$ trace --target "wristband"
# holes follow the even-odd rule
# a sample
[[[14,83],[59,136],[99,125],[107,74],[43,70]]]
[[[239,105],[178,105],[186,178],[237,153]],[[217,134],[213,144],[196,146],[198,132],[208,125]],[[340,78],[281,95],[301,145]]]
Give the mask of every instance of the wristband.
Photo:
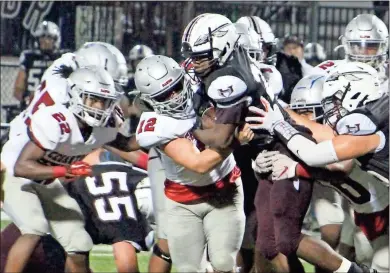
[[[298,177],[308,178],[312,178],[312,177],[308,171],[299,163],[298,163],[296,167],[296,171],[295,169],[296,175]]]
[[[63,166],[54,166],[56,167],[52,167],[53,176],[54,178],[65,177],[67,172],[67,168]]]
[[[144,153],[142,153],[137,159],[136,163],[134,164],[138,167],[144,170],[147,170],[148,156],[148,154]]]

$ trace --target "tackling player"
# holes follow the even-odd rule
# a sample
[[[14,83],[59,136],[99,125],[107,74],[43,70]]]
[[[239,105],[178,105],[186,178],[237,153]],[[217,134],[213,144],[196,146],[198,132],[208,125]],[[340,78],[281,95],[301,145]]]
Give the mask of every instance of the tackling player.
[[[242,190],[239,170],[236,166],[230,149],[218,151],[208,149],[189,132],[195,123],[195,114],[191,102],[191,90],[184,78],[184,72],[174,60],[164,56],[151,56],[141,61],[137,67],[135,78],[136,85],[141,94],[141,98],[149,103],[156,111],[143,113],[137,131],[137,141],[144,148],[155,147],[161,152],[161,157],[166,176],[165,186],[166,230],[169,248],[173,263],[180,272],[193,272],[206,269],[203,261],[206,243],[210,261],[214,270],[221,272],[233,271],[236,255],[241,243],[243,234],[245,217],[243,210]],[[244,141],[249,141],[254,135],[245,128],[237,135]]]
[[[43,21],[38,27],[34,35],[37,40],[36,42],[37,48],[30,50],[24,50],[20,56],[20,68],[15,83],[14,92],[14,96],[21,104],[21,110],[24,110],[28,106],[32,99],[35,91],[40,83],[44,72],[50,65],[67,50],[60,50],[61,36],[60,29],[55,23],[48,21]]]
[[[348,178],[333,180],[323,183],[336,189],[352,204],[355,212],[355,224],[360,227],[372,244],[374,251],[373,261],[371,267],[381,272],[388,270],[388,174],[388,127],[388,95],[381,96],[378,79],[375,71],[368,65],[359,63],[347,63],[337,67],[329,76],[325,82],[323,96],[324,117],[328,124],[334,131],[335,135],[332,139],[316,144],[311,140],[304,138],[290,129],[288,139],[285,134],[290,128],[282,123],[274,125],[276,134],[284,140],[295,155],[311,166],[320,166],[355,157],[360,164],[343,163],[327,166],[331,170],[340,169],[348,173]],[[314,176],[326,181],[332,178],[332,173],[319,168],[307,167],[281,155],[273,155],[269,158],[265,155],[259,157],[258,164],[264,172],[267,167],[272,171],[272,176],[276,181],[282,177],[309,176]],[[376,147],[368,148],[373,142],[356,147],[356,142],[373,136],[379,137],[379,143]],[[281,131],[280,126],[284,127]]]

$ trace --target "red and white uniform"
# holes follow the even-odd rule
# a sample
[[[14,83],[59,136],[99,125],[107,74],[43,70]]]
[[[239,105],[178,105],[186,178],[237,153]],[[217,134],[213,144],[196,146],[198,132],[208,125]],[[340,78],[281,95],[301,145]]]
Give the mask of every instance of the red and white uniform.
[[[187,169],[184,167],[176,163],[161,150],[161,146],[179,137],[186,138],[192,141],[195,147],[200,151],[204,150],[205,148],[204,144],[194,138],[192,134],[188,131],[194,126],[195,119],[181,120],[176,119],[166,116],[159,115],[154,112],[146,112],[142,114],[137,130],[136,135],[138,144],[145,148],[156,147],[161,153],[161,159],[167,179],[166,184],[174,183],[187,186],[201,187],[213,184],[230,174],[236,165],[232,154],[229,156],[208,173],[204,174],[200,174]]]
[[[35,103],[31,105],[11,122],[10,135],[10,139],[4,146],[2,152],[2,161],[5,165],[9,173],[13,175],[14,166],[18,157],[26,143],[31,140],[46,151],[44,156],[40,161],[41,164],[50,165],[69,165],[76,161],[78,161],[94,150],[115,139],[118,131],[119,126],[114,119],[105,127],[94,127],[88,139],[84,140],[79,128],[76,117],[63,105],[55,102],[51,95],[47,86],[44,90],[35,97]],[[45,80],[41,85],[45,85]]]
[[[243,195],[239,169],[236,166],[233,154],[229,156],[208,173],[203,174],[195,173],[176,163],[161,150],[162,146],[177,138],[186,138],[190,140],[199,152],[205,149],[204,145],[194,138],[190,131],[194,125],[196,119],[179,120],[157,114],[153,112],[142,113],[136,134],[137,142],[143,147],[147,148],[154,147],[160,152],[162,165],[165,170],[166,178],[165,182],[164,223],[164,231],[167,237],[172,261],[180,272],[204,272],[206,265],[203,260],[206,243],[211,264],[222,271],[226,271],[233,267],[237,253],[241,245],[244,233],[245,219],[243,208]],[[217,193],[223,194],[230,193],[221,200]],[[225,188],[227,191],[218,191]],[[203,198],[208,198],[206,202]]]

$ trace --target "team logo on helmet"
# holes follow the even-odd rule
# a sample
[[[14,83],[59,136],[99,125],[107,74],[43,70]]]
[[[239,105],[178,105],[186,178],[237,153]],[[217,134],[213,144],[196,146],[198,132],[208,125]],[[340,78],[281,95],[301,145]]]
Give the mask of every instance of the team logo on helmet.
[[[198,46],[204,44],[208,42],[210,42],[210,36],[221,37],[225,36],[228,32],[227,28],[226,30],[225,28],[230,25],[227,23],[220,26],[209,33],[202,35],[195,41],[194,46]]]

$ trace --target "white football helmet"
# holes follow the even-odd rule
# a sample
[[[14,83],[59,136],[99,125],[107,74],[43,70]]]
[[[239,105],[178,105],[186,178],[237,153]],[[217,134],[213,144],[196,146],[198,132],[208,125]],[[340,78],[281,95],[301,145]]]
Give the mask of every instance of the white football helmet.
[[[342,43],[345,49],[347,60],[367,63],[375,68],[379,67],[380,65],[384,63],[387,57],[388,44],[389,34],[387,26],[377,16],[370,14],[360,14],[351,21],[346,27],[345,34],[341,37]]]
[[[60,48],[61,40],[61,33],[59,27],[54,23],[50,21],[43,21],[37,28],[33,36],[38,39],[41,37],[47,36],[53,39],[54,39],[54,49],[58,49]],[[38,42],[37,46],[40,43]]]
[[[137,65],[134,77],[136,88],[140,91],[129,92],[132,93],[139,93],[142,100],[151,105],[158,114],[169,116],[175,118],[186,119],[194,117],[195,113],[192,106],[192,92],[188,81],[184,81],[185,70],[180,67],[178,63],[171,58],[160,55],[154,55],[145,58]]]
[[[104,69],[109,73],[116,83],[119,83],[120,76],[121,74],[119,68],[119,64],[115,55],[104,45],[95,43],[91,43],[90,45],[84,46],[75,52],[75,60],[79,67],[90,66],[96,66],[100,67]]]
[[[205,13],[194,18],[187,26],[184,31],[182,38],[182,54],[186,57],[190,57],[193,59],[202,59],[207,58],[211,60],[216,60],[217,65],[223,66],[232,54],[238,42],[239,37],[233,24],[228,18],[222,15],[218,14]]]
[[[236,31],[239,36],[238,44],[240,45],[247,50],[248,54],[255,60],[258,61],[262,61],[263,57],[262,50],[262,44],[260,40],[260,38],[255,31],[251,28],[243,24],[237,23],[234,24]]]
[[[76,69],[67,79],[69,86],[69,94],[70,98],[69,103],[69,109],[75,115],[84,121],[90,126],[95,127],[100,127],[105,126],[108,120],[111,116],[119,97],[118,91],[116,93],[114,82],[109,73],[100,67],[94,66],[93,66]],[[92,106],[96,101],[101,101],[102,107],[98,109]]]
[[[260,37],[262,43],[264,55],[264,63],[275,65],[276,61],[277,44],[277,40],[269,24],[257,16],[246,16],[238,19],[236,23],[244,24],[251,28],[255,30],[255,31]]]
[[[323,87],[322,100],[322,104],[324,111],[324,119],[333,128],[339,119],[357,108],[364,106],[367,102],[375,100],[381,97],[380,85],[378,73],[374,68],[364,63],[354,62],[349,62],[339,65],[331,71],[326,77]]]
[[[313,111],[313,120],[317,120],[323,117],[322,103],[321,105],[323,87],[325,76],[321,75],[308,75],[300,80],[295,86],[291,94],[290,109],[297,111],[295,112],[306,111]]]
[[[323,47],[318,43],[308,43],[304,48],[304,58],[307,63],[313,66],[316,66],[326,60],[326,53]]]
[[[152,49],[149,47],[145,45],[135,45],[129,52],[129,60],[133,61],[138,60],[140,60],[146,57],[154,55]]]
[[[83,45],[82,48],[85,48],[97,44],[105,46],[116,58],[118,63],[119,77],[118,79],[114,79],[114,81],[117,81],[120,85],[125,86],[128,82],[127,63],[125,58],[121,51],[116,47],[115,46],[108,43],[96,41],[97,42],[88,42]]]

